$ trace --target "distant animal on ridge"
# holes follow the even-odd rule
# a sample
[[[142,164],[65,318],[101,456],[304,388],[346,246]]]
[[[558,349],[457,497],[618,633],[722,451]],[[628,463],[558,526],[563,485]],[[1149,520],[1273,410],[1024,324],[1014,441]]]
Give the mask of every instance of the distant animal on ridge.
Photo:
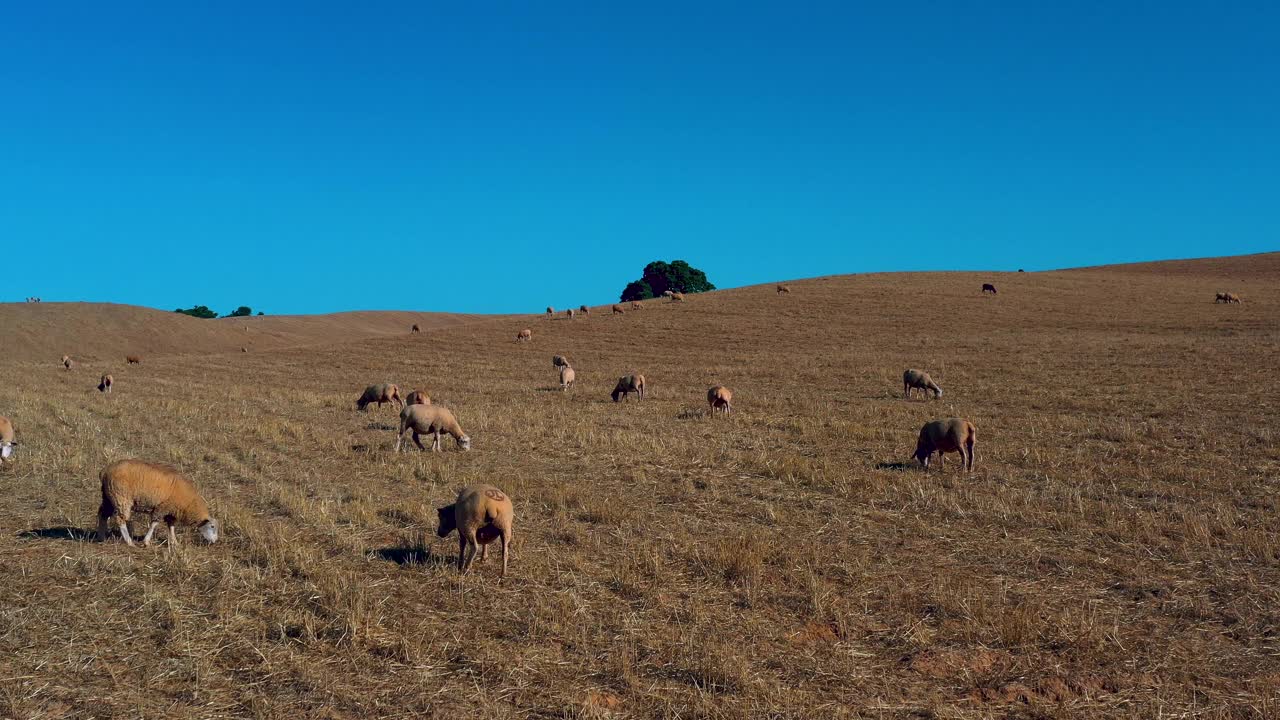
[[[590,315],[590,308],[584,304],[579,307],[579,312],[585,316]]]
[[[976,442],[976,427],[969,421],[958,418],[950,418],[928,422],[921,428],[914,456],[927,470],[932,453],[938,452],[940,469],[944,468],[944,454],[948,452],[960,452],[962,468],[972,472],[974,459],[973,453]]]
[[[549,306],[546,309],[546,316],[549,318],[553,316],[555,311],[553,307]]]
[[[631,305],[631,309],[636,310],[643,310],[643,304],[637,301],[632,301]]]
[[[420,327],[417,323],[411,325],[411,333],[419,333],[420,331]]]
[[[380,409],[383,403],[392,403],[397,409],[402,408],[404,404],[398,388],[395,384],[383,383],[368,386],[356,402],[357,410],[364,411],[369,404],[376,402]]]
[[[459,535],[459,554],[457,565],[459,572],[465,573],[474,561],[478,547],[482,563],[487,557],[487,545],[500,539],[503,565],[500,577],[505,577],[508,565],[508,555],[513,533],[513,507],[510,498],[497,487],[481,484],[465,488],[459,493],[455,502],[448,506],[437,508],[439,524],[436,535],[443,538],[456,530]]]
[[[788,285],[778,284],[776,290],[778,294],[790,294],[791,290]]]
[[[571,308],[566,311],[567,318],[570,320],[573,320],[577,312]]]
[[[982,292],[984,293],[997,294],[996,287],[992,284],[988,283],[984,283],[982,287]]]
[[[623,308],[620,304],[613,304],[612,309],[612,314],[625,314],[625,310]]]

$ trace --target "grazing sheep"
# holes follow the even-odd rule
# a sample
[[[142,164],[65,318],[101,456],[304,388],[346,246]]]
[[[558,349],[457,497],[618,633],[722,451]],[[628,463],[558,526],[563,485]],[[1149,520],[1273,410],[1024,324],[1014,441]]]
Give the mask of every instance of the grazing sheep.
[[[672,302],[683,303],[685,300],[685,295],[680,292],[673,292],[670,297]]]
[[[673,291],[669,290],[665,290],[662,294],[662,296],[667,297],[672,297],[674,295]]]
[[[61,360],[61,364],[63,365],[66,370],[71,370],[74,364],[73,360],[68,355],[64,355]]]
[[[571,308],[566,311],[566,314],[569,320],[573,320],[577,311]]]
[[[513,507],[510,498],[499,489],[490,485],[482,484],[462,489],[453,505],[438,508],[439,527],[436,534],[443,539],[456,529],[459,535],[458,570],[465,573],[473,562],[478,547],[482,563],[487,557],[487,545],[495,540],[501,539],[503,565],[501,577],[505,577],[508,564],[508,553],[513,534]]]
[[[1242,302],[1240,297],[1234,293],[1227,293],[1227,303],[1234,303],[1238,304]]]
[[[241,351],[242,353],[246,353],[248,352],[247,347],[243,347],[242,345]]]
[[[104,374],[101,379],[101,381],[97,389],[101,392],[108,393],[112,393],[113,377],[109,374]]]
[[[559,368],[562,367],[569,367],[570,363],[566,357],[559,355],[553,355],[553,367]]]
[[[585,316],[590,314],[590,308],[584,304],[579,307],[579,312]]]
[[[546,309],[546,315],[549,319],[550,318],[554,315],[555,312],[553,307],[549,306]]]
[[[907,369],[904,373],[903,377],[904,389],[904,397],[910,399],[912,389],[919,389],[922,394],[929,392],[933,393],[936,398],[941,398],[943,393],[942,389],[933,381],[927,372],[911,369]]]
[[[14,427],[11,421],[6,417],[0,415],[0,464],[4,464],[10,462],[9,458],[13,454],[13,449],[16,444]]]
[[[623,308],[620,304],[613,304],[612,309],[612,314],[625,314],[625,310]]]
[[[119,526],[119,532],[129,546],[134,544],[128,528],[128,521],[132,512],[149,513],[153,521],[143,540],[143,545],[148,547],[155,531],[162,519],[167,524],[169,544],[176,547],[175,525],[180,523],[197,527],[202,538],[209,543],[218,541],[218,522],[211,517],[206,502],[201,498],[192,482],[172,467],[128,458],[110,464],[100,472],[102,500],[98,514],[97,538],[100,542],[106,539],[109,519],[115,518]]]
[[[531,341],[532,334],[530,329],[525,329],[520,330],[516,337],[515,342],[526,342]]]
[[[380,408],[383,403],[391,403],[398,409],[404,406],[398,387],[393,384],[383,383],[368,386],[356,402],[357,410],[364,411],[369,404],[376,402]]]
[[[1240,299],[1236,294],[1228,292],[1219,292],[1216,296],[1215,303],[1241,303]]]
[[[575,372],[573,368],[566,365],[560,369],[560,386],[562,391],[568,390],[575,380]]]
[[[130,365],[135,364],[140,364],[141,360],[140,356],[132,355],[128,355],[126,358],[126,362]]]
[[[631,309],[636,310],[643,310],[643,305],[639,302],[634,300],[631,304]]]
[[[417,323],[411,325],[411,333],[419,333],[420,331],[420,327]]]
[[[460,450],[466,451],[470,449],[470,439],[462,429],[451,411],[443,406],[427,405],[408,405],[400,412],[400,426],[396,446],[396,453],[400,452],[402,442],[406,433],[411,431],[414,443],[421,449],[425,450],[419,436],[425,434],[433,434],[432,451],[441,451],[441,433],[446,433],[454,437]]]
[[[940,469],[944,468],[944,452],[957,452],[961,454],[963,468],[972,471],[974,459],[973,453],[976,440],[976,428],[971,422],[958,418],[951,418],[927,422],[921,429],[914,456],[927,470],[932,452],[938,452]]]
[[[431,405],[431,399],[424,391],[416,390],[408,394],[405,399],[405,406],[416,405]]]
[[[985,293],[997,294],[996,287],[992,284],[988,283],[984,283],[982,287],[982,292]]]
[[[629,394],[633,392],[637,393],[640,400],[644,400],[645,388],[645,379],[643,375],[637,374],[632,374],[620,378],[611,395],[614,402],[618,402],[620,397],[629,401]]]
[[[776,290],[778,294],[790,294],[791,290],[788,285],[778,284]]]
[[[713,414],[718,410],[728,414],[732,413],[732,391],[721,385],[712,386],[708,391],[707,398]]]

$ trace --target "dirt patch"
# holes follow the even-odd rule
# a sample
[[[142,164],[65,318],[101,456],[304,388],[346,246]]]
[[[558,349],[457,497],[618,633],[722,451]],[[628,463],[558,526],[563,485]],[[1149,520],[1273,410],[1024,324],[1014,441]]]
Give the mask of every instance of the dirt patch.
[[[1081,676],[1057,676],[1044,679],[1032,685],[1019,682],[1006,683],[995,687],[985,687],[975,688],[970,695],[971,699],[980,703],[997,703],[1004,704],[1013,703],[1032,704],[1049,702],[1058,703],[1083,698],[1095,698],[1101,695],[1117,692],[1123,685],[1117,681],[1099,676],[1083,675]]]
[[[910,670],[931,678],[949,678],[975,674],[985,674],[1007,664],[1009,660],[1007,653],[983,648],[977,649],[935,649],[904,657],[903,661]]]

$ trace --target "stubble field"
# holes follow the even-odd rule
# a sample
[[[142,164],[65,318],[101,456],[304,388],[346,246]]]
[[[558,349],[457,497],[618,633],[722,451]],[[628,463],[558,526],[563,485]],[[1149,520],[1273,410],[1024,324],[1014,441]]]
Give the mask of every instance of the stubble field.
[[[0,476],[0,718],[366,718],[1260,717],[1280,716],[1280,413],[1275,396],[1280,326],[1280,255],[1044,273],[846,275],[791,283],[792,294],[777,296],[772,285],[722,291],[612,316],[604,305],[585,318],[471,318],[425,332],[251,352],[149,355],[139,367],[120,357],[85,357],[68,373],[56,361],[73,347],[48,347],[48,360],[0,360],[0,411],[17,425],[20,452]],[[186,530],[177,549],[93,542],[100,467],[124,456],[174,463],[195,481],[223,524],[223,541],[204,547]],[[499,583],[495,555],[464,578],[452,567],[457,539],[434,537],[436,509],[477,481],[496,484],[514,498],[517,520],[510,576]],[[387,407],[356,413],[354,399],[374,381],[422,390],[457,413],[473,451],[393,453],[397,414]],[[921,424],[947,415],[968,418],[978,427],[976,472],[917,468],[910,457]],[[900,375],[908,366],[929,371],[946,392],[942,400],[903,400]],[[610,403],[614,381],[637,370],[651,385],[645,402]],[[716,382],[734,389],[735,414],[710,418],[704,394]],[[579,377],[571,392],[558,391],[551,355],[569,355]],[[1221,290],[1241,293],[1243,305],[1214,305]],[[111,396],[93,389],[108,370],[117,382]],[[512,342],[521,327],[533,329],[532,343]]]

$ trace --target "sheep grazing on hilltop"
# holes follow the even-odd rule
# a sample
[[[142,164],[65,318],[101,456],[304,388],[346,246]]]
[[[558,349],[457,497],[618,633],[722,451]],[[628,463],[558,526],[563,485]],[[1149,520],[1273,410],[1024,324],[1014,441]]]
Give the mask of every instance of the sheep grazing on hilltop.
[[[364,411],[369,404],[376,402],[380,408],[385,403],[391,403],[397,408],[402,408],[404,404],[397,385],[388,383],[369,385],[356,402],[357,410]]]
[[[0,464],[4,464],[8,463],[16,444],[14,427],[11,421],[6,417],[0,415]]]
[[[97,389],[101,392],[108,393],[112,393],[113,377],[109,374],[104,374]]]
[[[612,304],[612,314],[625,314],[624,308],[619,304]]]
[[[976,428],[971,422],[958,418],[951,418],[927,422],[920,431],[914,456],[926,470],[933,452],[938,452],[940,469],[944,468],[944,453],[949,452],[957,452],[961,454],[962,468],[972,472],[974,459],[974,447],[976,443]]]
[[[672,291],[668,289],[668,290],[663,291],[662,296],[670,298],[674,295],[673,291]]]
[[[405,398],[405,406],[418,405],[431,405],[431,399],[426,393],[420,390],[416,390],[409,393]]]
[[[570,320],[573,320],[577,312],[571,308],[566,311],[567,318]]]
[[[579,312],[585,316],[590,314],[590,308],[584,304],[579,307]]]
[[[560,355],[553,355],[553,367],[557,368],[570,366],[568,359],[564,356]]]
[[[791,290],[788,285],[778,284],[776,290],[777,294],[790,294]]]
[[[456,529],[459,535],[458,571],[465,573],[473,562],[478,547],[482,563],[487,557],[487,545],[500,538],[503,563],[501,577],[505,577],[508,565],[508,553],[513,534],[513,507],[510,498],[499,489],[490,485],[480,484],[463,489],[458,495],[454,504],[438,509],[439,526],[437,532],[439,537],[446,537]]]
[[[620,378],[611,395],[612,400],[617,403],[621,398],[629,401],[629,394],[633,392],[637,393],[640,400],[644,400],[645,390],[645,379],[643,375],[639,374],[631,374]]]
[[[201,498],[192,482],[172,467],[133,459],[115,461],[100,472],[102,501],[98,513],[97,537],[99,541],[105,541],[108,530],[108,522],[113,518],[118,522],[120,535],[130,547],[134,544],[128,528],[128,521],[132,512],[149,513],[153,522],[143,539],[143,546],[149,546],[155,530],[162,520],[167,524],[169,544],[176,547],[175,524],[194,525],[205,542],[213,543],[218,540],[218,523],[210,514],[206,502]]]
[[[61,360],[61,364],[63,365],[66,370],[70,370],[74,367],[74,363],[71,357],[67,355],[64,355]]]
[[[673,292],[670,297],[672,302],[683,303],[685,300],[685,295],[680,292]]]
[[[635,301],[631,301],[631,310],[642,310],[643,306],[641,302]]]
[[[1228,292],[1220,292],[1216,294],[1215,303],[1240,303],[1241,301],[1238,295]]]
[[[400,424],[395,451],[399,453],[406,433],[412,432],[412,440],[421,449],[426,449],[420,441],[420,435],[432,434],[433,438],[431,450],[436,452],[441,451],[441,435],[446,434],[453,436],[459,448],[464,451],[470,450],[470,439],[462,429],[451,411],[443,406],[427,405],[408,405],[400,412]]]
[[[530,329],[525,328],[519,331],[516,337],[515,342],[527,342],[531,341],[532,334]]]
[[[247,347],[243,347],[242,345],[241,351],[242,353],[246,353],[248,352]]]
[[[419,333],[420,331],[420,326],[416,323],[411,325],[411,333]]]
[[[549,306],[546,309],[546,316],[549,318],[553,317],[555,312],[553,307]]]
[[[982,293],[997,294],[996,287],[992,284],[988,283],[984,283],[982,287]]]
[[[135,364],[140,364],[141,360],[140,356],[132,355],[128,355],[126,358],[126,363],[130,365]]]
[[[562,391],[567,391],[574,382],[576,374],[573,368],[566,365],[560,369],[560,386]]]
[[[733,394],[729,389],[721,385],[716,385],[709,389],[707,395],[707,399],[713,414],[718,411],[728,414],[732,413],[732,400]]]
[[[943,391],[931,378],[927,372],[911,369],[904,371],[903,379],[904,387],[904,397],[910,400],[913,390],[920,390],[922,395],[928,393],[932,393],[936,399],[942,397]]]

